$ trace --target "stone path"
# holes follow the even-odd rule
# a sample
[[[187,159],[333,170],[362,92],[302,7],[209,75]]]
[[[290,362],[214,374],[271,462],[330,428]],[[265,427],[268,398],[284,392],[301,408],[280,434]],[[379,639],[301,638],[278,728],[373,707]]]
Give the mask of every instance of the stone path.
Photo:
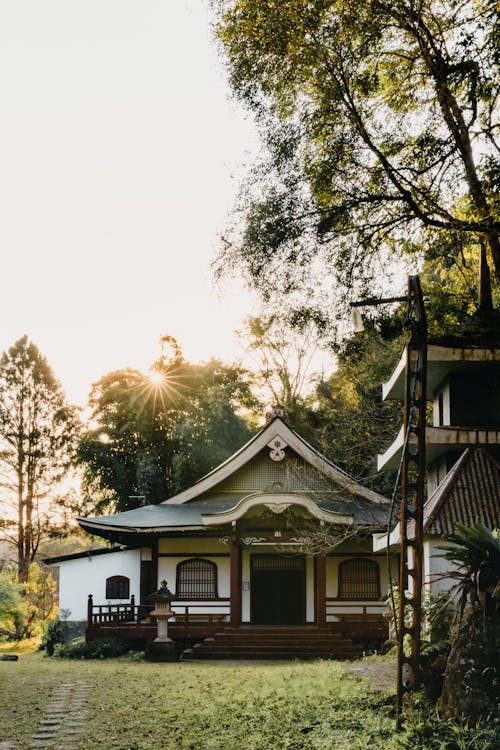
[[[79,738],[84,730],[88,694],[90,686],[74,682],[66,682],[55,689],[47,706],[45,716],[41,721],[37,730],[32,738],[29,750],[47,749],[54,750],[71,750],[73,741]]]

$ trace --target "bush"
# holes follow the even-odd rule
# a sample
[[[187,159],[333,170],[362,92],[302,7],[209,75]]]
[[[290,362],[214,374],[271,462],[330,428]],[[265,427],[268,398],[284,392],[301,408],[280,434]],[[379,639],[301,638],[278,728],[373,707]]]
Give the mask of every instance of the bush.
[[[412,709],[405,712],[405,721],[404,732],[396,740],[396,746],[402,750],[465,750],[499,750],[500,723],[493,721],[480,721],[476,723],[456,720],[440,720],[437,716],[433,705],[425,697],[416,696]]]
[[[137,649],[137,642],[132,642],[124,639],[112,638],[101,638],[86,642],[83,639],[74,641],[72,643],[56,646],[54,655],[60,658],[77,659],[99,659],[114,658],[122,656],[132,650]]]
[[[65,623],[58,619],[48,622],[47,630],[41,645],[41,649],[45,648],[48,654],[49,655],[53,655],[54,651],[56,645],[65,643]]]

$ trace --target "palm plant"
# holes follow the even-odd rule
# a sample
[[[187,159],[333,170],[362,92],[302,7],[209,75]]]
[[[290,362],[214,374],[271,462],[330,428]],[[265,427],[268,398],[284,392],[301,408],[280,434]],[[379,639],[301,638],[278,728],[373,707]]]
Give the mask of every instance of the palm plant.
[[[481,521],[477,521],[473,527],[457,522],[453,533],[446,538],[451,544],[443,545],[438,549],[445,550],[444,558],[456,565],[457,569],[448,573],[448,577],[457,579],[457,583],[454,588],[459,594],[459,611],[461,616],[468,602],[473,610],[480,608],[485,614],[487,609],[492,606],[497,607],[500,603],[500,535],[499,530],[491,531]]]
[[[457,522],[453,533],[447,537],[447,544],[441,547],[447,560],[457,566],[455,570],[449,572],[448,577],[456,579],[455,590],[458,594],[457,615],[452,633],[451,651],[446,668],[441,706],[445,714],[476,720],[482,717],[499,717],[500,709],[498,698],[500,687],[500,536],[498,531],[491,531],[478,520],[472,527]]]

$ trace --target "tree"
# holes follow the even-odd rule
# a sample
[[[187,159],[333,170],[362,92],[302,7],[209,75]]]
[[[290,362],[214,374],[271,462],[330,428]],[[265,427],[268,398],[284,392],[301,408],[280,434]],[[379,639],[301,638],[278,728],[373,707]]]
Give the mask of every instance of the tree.
[[[444,557],[456,566],[456,571],[449,575],[457,580],[458,606],[452,636],[451,650],[446,669],[442,699],[442,708],[446,714],[459,718],[463,717],[475,721],[481,717],[499,718],[498,685],[498,670],[500,662],[500,645],[498,636],[500,625],[500,537],[498,532],[492,532],[479,521],[472,527],[459,523],[455,524],[454,533],[447,538],[448,544],[441,547],[445,552]]]
[[[76,409],[67,404],[64,393],[46,359],[25,335],[0,357],[0,473],[1,503],[4,509],[2,525],[6,539],[17,546],[18,580],[24,583],[28,580],[29,565],[34,560],[41,540],[51,534],[58,525],[59,513],[63,498],[58,486],[71,467],[79,425]]]
[[[238,411],[255,407],[245,373],[237,366],[225,365],[214,359],[202,364],[192,364],[185,361],[176,342],[170,359],[163,356],[153,365],[148,375],[128,368],[105,375],[93,386],[90,398],[92,420],[97,424],[83,435],[79,448],[79,460],[84,468],[84,485],[98,512],[110,508],[121,511],[137,506],[138,501],[148,503],[160,502],[191,483],[226,458],[249,437],[249,426]]]
[[[306,399],[312,388],[313,373],[312,368],[319,346],[319,338],[316,330],[308,321],[292,324],[275,313],[246,318],[244,329],[238,332],[241,344],[253,364],[254,379],[253,384],[257,394],[267,407],[276,406],[282,407],[286,416],[297,430],[304,433],[309,431],[309,425],[306,416]]]
[[[381,398],[381,385],[389,376],[401,353],[400,320],[379,318],[377,322],[366,320],[366,331],[344,342],[344,346],[338,356],[338,368],[332,375],[319,381],[312,397],[314,408],[310,413],[310,420],[314,426],[315,443],[340,466],[362,483],[371,486],[389,497],[392,493],[395,477],[393,472],[377,473],[376,458],[392,441],[400,423],[400,407],[390,402],[383,402]]]
[[[238,266],[266,296],[298,295],[321,313],[325,310],[324,299],[318,299],[318,289],[333,298],[332,280],[362,292],[367,284],[387,273],[393,259],[407,255],[446,259],[450,252],[457,258],[461,248],[473,246],[482,266],[479,307],[491,308],[488,260],[500,281],[500,231],[498,115],[500,43],[496,6],[488,0],[462,0],[458,2],[399,0],[214,0],[218,13],[217,31],[225,52],[233,91],[258,115],[269,157],[254,171],[242,198],[243,230],[227,237],[217,263],[219,269]]]

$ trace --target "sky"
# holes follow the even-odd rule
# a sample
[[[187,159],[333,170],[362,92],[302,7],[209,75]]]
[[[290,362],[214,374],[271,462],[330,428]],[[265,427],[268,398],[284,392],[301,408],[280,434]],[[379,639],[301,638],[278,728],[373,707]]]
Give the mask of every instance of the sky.
[[[256,311],[255,301],[238,281],[214,289],[210,265],[234,201],[240,179],[258,151],[258,139],[252,119],[232,98],[210,25],[209,0],[17,0],[0,0],[0,239],[2,275],[0,297],[0,352],[26,333],[48,359],[72,402],[84,406],[91,383],[110,370],[130,366],[145,370],[160,353],[159,340],[163,332],[176,337],[189,361],[202,361],[213,355],[230,362],[241,353],[233,333],[245,316]]]

